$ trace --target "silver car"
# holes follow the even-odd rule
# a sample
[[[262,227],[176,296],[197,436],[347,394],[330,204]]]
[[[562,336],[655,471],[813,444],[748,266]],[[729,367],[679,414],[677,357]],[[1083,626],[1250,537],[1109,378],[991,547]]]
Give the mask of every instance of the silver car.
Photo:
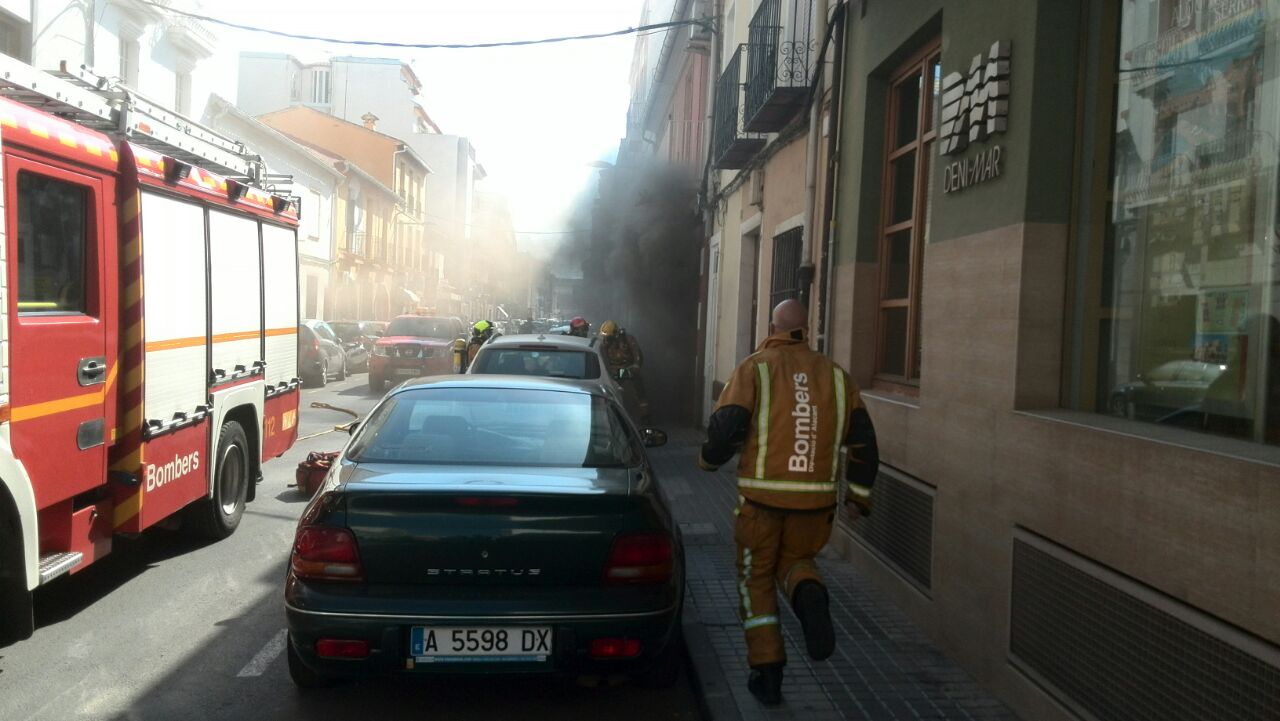
[[[591,385],[598,385],[606,395],[622,405],[624,396],[621,388],[607,371],[608,366],[600,350],[599,338],[595,337],[588,339],[569,335],[526,334],[495,337],[481,347],[469,367],[468,374],[494,374],[535,376],[581,380]]]

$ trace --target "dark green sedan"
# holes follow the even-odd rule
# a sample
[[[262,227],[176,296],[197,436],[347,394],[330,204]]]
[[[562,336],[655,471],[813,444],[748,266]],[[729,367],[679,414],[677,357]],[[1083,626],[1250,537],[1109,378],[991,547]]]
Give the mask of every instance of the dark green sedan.
[[[617,403],[589,385],[553,379],[485,375],[413,380],[388,393],[359,428],[299,521],[285,587],[289,631],[288,660],[292,679],[300,688],[322,686],[337,678],[389,674],[542,673],[580,675],[630,675],[655,686],[675,683],[680,666],[680,612],[684,588],[684,559],[678,530],[661,496],[643,447],[666,442],[660,431],[635,428]]]

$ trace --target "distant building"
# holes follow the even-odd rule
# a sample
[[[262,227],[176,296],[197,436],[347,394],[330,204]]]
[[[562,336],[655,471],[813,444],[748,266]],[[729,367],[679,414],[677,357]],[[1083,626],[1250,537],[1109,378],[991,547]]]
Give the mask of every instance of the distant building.
[[[348,177],[338,201],[342,209],[334,285],[345,313],[356,313],[355,319],[386,319],[403,311],[432,306],[438,301],[439,288],[427,282],[439,275],[430,270],[439,266],[433,254],[424,249],[422,217],[426,211],[425,179],[431,171],[427,164],[404,143],[371,127],[350,123],[305,106],[295,106],[258,117],[260,122],[339,161],[339,167]],[[376,125],[376,117],[365,121],[370,126]]]
[[[431,211],[422,217],[427,245],[441,262],[437,310],[467,316],[477,314],[482,301],[468,297],[466,289],[475,286],[477,279],[471,271],[474,252],[470,240],[475,223],[475,183],[485,178],[484,167],[477,162],[475,149],[466,137],[443,134],[421,103],[422,83],[410,65],[395,59],[344,56],[309,64],[287,54],[250,52],[240,54],[237,106],[253,116],[269,113],[300,105],[356,124],[364,124],[366,115],[372,115],[380,132],[401,139],[434,170],[426,179],[426,192]]]

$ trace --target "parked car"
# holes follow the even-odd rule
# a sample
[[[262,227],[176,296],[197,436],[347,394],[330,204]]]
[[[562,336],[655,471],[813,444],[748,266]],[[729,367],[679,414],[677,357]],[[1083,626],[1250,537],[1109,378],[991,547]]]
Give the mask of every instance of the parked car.
[[[353,372],[362,372],[368,370],[370,350],[376,339],[367,336],[362,330],[358,321],[327,321],[330,327],[340,339],[347,357],[348,368]]]
[[[370,358],[368,383],[371,391],[381,393],[388,381],[400,382],[412,378],[453,372],[452,341],[464,337],[466,329],[462,321],[456,318],[431,316],[403,315],[390,322],[383,337],[376,341]]]
[[[368,348],[371,353],[374,344],[376,340],[384,336],[388,323],[385,321],[359,321],[361,332],[369,339]]]
[[[1209,388],[1227,369],[1227,365],[1186,359],[1166,362],[1149,371],[1137,375],[1136,381],[1119,385],[1111,392],[1108,409],[1115,414],[1137,419],[1159,421],[1168,417],[1172,421],[1180,414],[1199,411]]]
[[[625,405],[623,392],[618,382],[607,373],[608,364],[600,352],[598,338],[589,339],[565,335],[513,335],[494,338],[480,348],[468,369],[469,374],[492,374],[527,375],[575,379],[598,385],[611,399]]]
[[[344,380],[347,374],[347,357],[340,340],[325,321],[307,319],[300,322],[298,338],[298,362],[303,381],[311,385],[323,387],[329,379]]]
[[[299,521],[284,589],[288,629],[287,658],[291,679],[301,688],[319,687],[344,676],[435,676],[460,673],[631,674],[657,687],[677,681],[682,656],[680,634],[685,560],[679,530],[664,500],[644,447],[665,444],[665,434],[655,429],[638,430],[599,386],[555,379],[469,375],[409,381],[388,393],[359,427]]]

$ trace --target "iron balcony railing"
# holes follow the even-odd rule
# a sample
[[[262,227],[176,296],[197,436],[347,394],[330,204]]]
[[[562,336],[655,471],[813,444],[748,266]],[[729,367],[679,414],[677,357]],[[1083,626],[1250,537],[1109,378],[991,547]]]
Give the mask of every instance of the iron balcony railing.
[[[764,138],[758,134],[746,133],[743,128],[743,108],[742,104],[743,86],[743,71],[742,58],[745,52],[745,45],[740,45],[727,63],[716,84],[713,132],[712,157],[715,168],[732,169],[742,168],[765,144]]]
[[[803,104],[816,70],[819,38],[814,37],[815,24],[813,0],[763,0],[749,24],[748,45],[748,67],[744,112],[746,129],[755,132],[772,132],[780,130],[792,119]]]

